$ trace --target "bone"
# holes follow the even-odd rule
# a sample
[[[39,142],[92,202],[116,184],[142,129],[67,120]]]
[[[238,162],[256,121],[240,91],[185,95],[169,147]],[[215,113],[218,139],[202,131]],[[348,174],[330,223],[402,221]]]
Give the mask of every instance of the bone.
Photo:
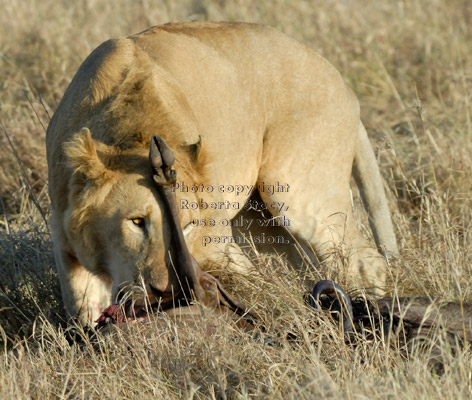
[[[162,137],[153,135],[150,148],[150,161],[153,172],[153,179],[159,192],[164,200],[165,208],[168,214],[171,227],[172,239],[176,271],[186,297],[190,302],[193,298],[207,306],[215,307],[224,306],[240,316],[245,316],[249,320],[253,320],[246,306],[223,288],[220,282],[213,276],[201,270],[197,262],[190,252],[185,241],[179,217],[175,192],[171,186],[176,182],[177,173],[172,167],[174,163],[173,153]]]
[[[174,251],[174,259],[176,271],[186,298],[190,301],[193,295],[197,300],[201,300],[204,296],[203,289],[200,284],[199,279],[201,274],[200,269],[194,258],[190,253],[186,244],[180,222],[175,194],[172,187],[176,179],[176,174],[175,170],[170,170],[174,162],[174,157],[170,149],[162,137],[153,136],[150,148],[150,161],[153,172],[153,179],[156,185],[158,191],[164,200],[165,208],[168,214],[171,227],[172,240]]]

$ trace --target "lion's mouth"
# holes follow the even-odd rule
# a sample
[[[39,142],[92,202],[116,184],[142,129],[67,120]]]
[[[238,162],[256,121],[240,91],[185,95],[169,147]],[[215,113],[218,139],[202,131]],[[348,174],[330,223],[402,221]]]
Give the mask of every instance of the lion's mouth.
[[[151,303],[149,301],[137,302],[130,300],[123,303],[113,304],[104,310],[96,321],[97,325],[96,328],[101,328],[109,324],[119,324],[124,322],[143,321],[148,319],[149,315],[175,308],[189,306],[191,303],[184,295],[182,290],[161,291],[149,284],[152,293],[152,297],[155,301]]]

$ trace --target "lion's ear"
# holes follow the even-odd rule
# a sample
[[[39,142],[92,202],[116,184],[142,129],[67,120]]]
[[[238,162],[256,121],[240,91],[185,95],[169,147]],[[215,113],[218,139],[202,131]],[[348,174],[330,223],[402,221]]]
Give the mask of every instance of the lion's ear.
[[[87,178],[93,180],[107,176],[107,169],[97,155],[96,146],[89,129],[84,127],[75,136],[72,140],[64,144],[64,151],[68,159],[68,164],[74,171],[74,173],[81,173]]]
[[[191,144],[185,143],[180,147],[184,147],[190,156],[193,162],[197,162],[198,159],[201,158],[202,148],[202,142],[203,136],[199,134],[199,140],[196,142]]]

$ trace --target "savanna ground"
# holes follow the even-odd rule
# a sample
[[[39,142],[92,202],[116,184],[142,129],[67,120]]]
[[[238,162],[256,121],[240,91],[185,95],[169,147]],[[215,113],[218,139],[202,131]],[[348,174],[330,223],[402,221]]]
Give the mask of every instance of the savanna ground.
[[[280,398],[458,399],[471,397],[471,360],[468,348],[453,352],[438,331],[433,346],[421,351],[381,339],[366,340],[355,347],[347,346],[335,323],[312,314],[302,300],[308,286],[278,258],[259,258],[251,278],[237,277],[230,281],[231,290],[253,306],[268,330],[261,336],[234,331],[224,323],[210,337],[201,328],[177,328],[172,322],[148,335],[135,332],[125,338],[104,336],[95,347],[69,345],[62,332],[60,292],[54,266],[48,227],[47,168],[45,154],[45,128],[64,91],[84,57],[107,38],[125,36],[168,21],[219,20],[259,22],[272,25],[319,51],[340,70],[360,99],[363,120],[372,139],[385,180],[402,258],[391,264],[390,292],[402,295],[429,295],[451,300],[472,301],[471,199],[472,195],[472,3],[468,0],[280,0],[272,1],[138,0],[134,1],[76,0],[0,0],[0,399],[57,398],[176,398]],[[430,368],[434,345],[443,365],[441,374]],[[328,272],[307,272],[312,281],[327,276]],[[285,340],[290,332],[297,334],[297,341]]]

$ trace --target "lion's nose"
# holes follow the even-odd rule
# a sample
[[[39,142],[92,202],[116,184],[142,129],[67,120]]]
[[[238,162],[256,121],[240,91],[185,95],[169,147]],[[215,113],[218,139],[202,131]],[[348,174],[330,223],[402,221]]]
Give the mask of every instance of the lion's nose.
[[[160,301],[165,303],[177,297],[180,293],[180,289],[172,285],[164,290],[160,290],[154,286],[150,283],[148,283],[148,296],[151,303]]]

